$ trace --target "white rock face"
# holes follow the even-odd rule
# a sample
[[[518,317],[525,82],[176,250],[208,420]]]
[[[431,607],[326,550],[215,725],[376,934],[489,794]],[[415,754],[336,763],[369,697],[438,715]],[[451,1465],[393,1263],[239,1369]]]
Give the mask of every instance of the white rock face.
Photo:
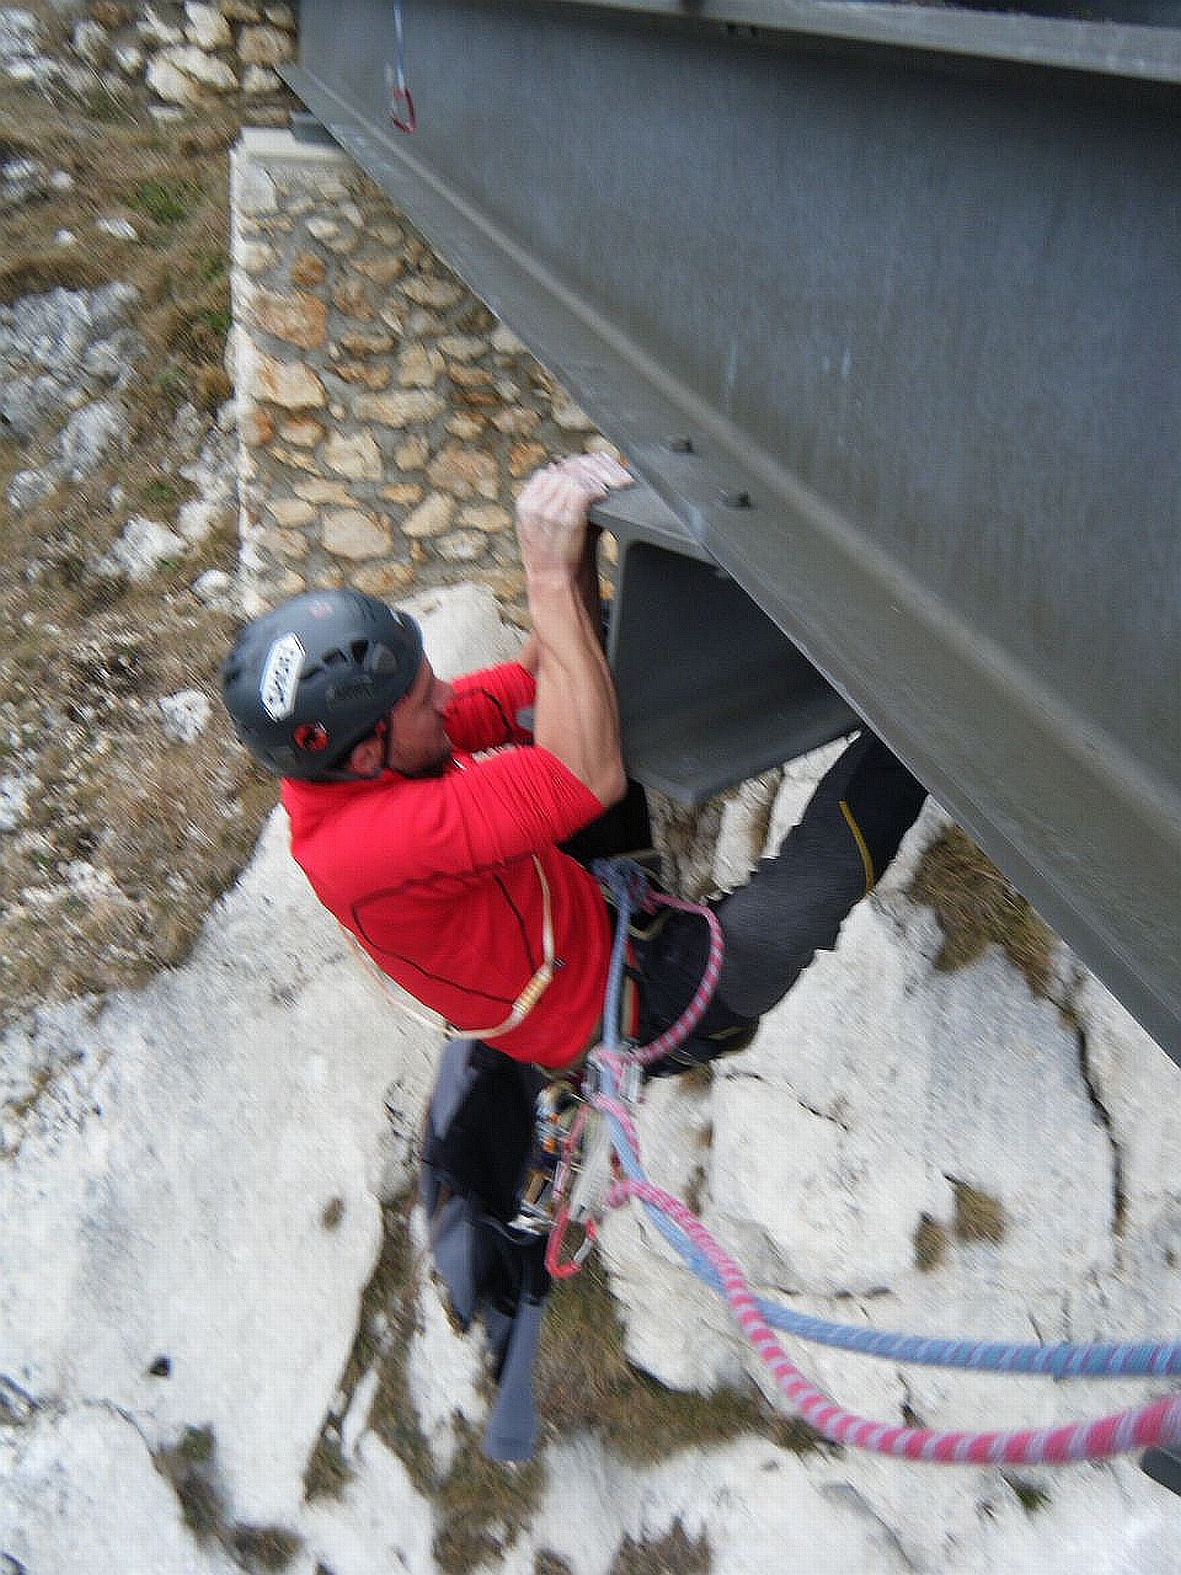
[[[22,512],[47,495],[52,491],[56,483],[54,476],[49,471],[21,470],[14,474],[6,491],[6,500],[10,508],[16,513]]]
[[[262,856],[263,882],[248,881],[189,971],[162,977],[143,998],[112,997],[88,1029],[87,1076],[79,1076],[45,1125],[27,1134],[18,1159],[0,1177],[6,1218],[21,1221],[6,1235],[0,1368],[37,1399],[73,1407],[100,1395],[132,1414],[154,1445],[174,1441],[187,1426],[212,1426],[228,1501],[237,1518],[264,1524],[298,1514],[301,1476],[352,1341],[358,1297],[377,1251],[376,1182],[386,1120],[382,1100],[401,1055],[420,1056],[420,1032],[380,1019],[368,984],[351,962],[333,922],[309,904],[302,877],[283,857],[283,826],[275,821]],[[240,976],[240,959],[261,947],[270,955],[266,971],[252,981]],[[36,1263],[48,1228],[58,1245],[47,1273]],[[324,1227],[324,1211],[335,1198],[343,1201],[335,1228]],[[210,989],[218,991],[217,1027],[211,1034]],[[150,1373],[162,1356],[169,1360],[166,1379]]]
[[[120,1570],[127,1575],[233,1575],[239,1567],[215,1545],[199,1545],[182,1523],[178,1502],[171,1488],[154,1467],[148,1445],[133,1421],[110,1407],[98,1404],[38,1417],[33,1423],[14,1430],[0,1429],[0,1541],[6,1571]]]
[[[116,63],[126,76],[133,77],[138,77],[143,68],[144,58],[142,50],[133,45],[121,45],[115,47],[113,52]]]
[[[228,1575],[236,1566],[215,1539],[197,1543],[182,1524],[176,1493],[152,1461],[191,1428],[212,1429],[217,1487],[227,1524],[278,1525],[299,1540],[293,1575],[432,1574],[433,1509],[368,1425],[375,1384],[357,1385],[342,1430],[352,1474],[340,1497],[303,1501],[302,1474],[327,1414],[340,1415],[340,1386],[380,1241],[379,1200],[404,1188],[439,1043],[372,986],[288,857],[278,813],[240,883],[216,909],[189,962],[143,989],[41,1013],[0,1041],[0,1556],[38,1575],[89,1567],[132,1575]],[[932,808],[834,953],[818,959],[748,1052],[720,1065],[710,1082],[652,1084],[640,1112],[640,1139],[653,1179],[678,1195],[699,1195],[703,1216],[764,1292],[794,1308],[878,1327],[1023,1338],[1176,1335],[1181,1307],[1176,1169],[1179,1072],[1092,982],[1077,992],[1081,1040],[995,955],[956,975],[933,972],[934,922],[903,896],[909,867],[942,818]],[[544,1492],[534,1522],[488,1569],[532,1575],[546,1552],[580,1575],[612,1575],[623,1539],[657,1541],[675,1526],[709,1546],[713,1575],[763,1575],[778,1570],[883,1575],[1181,1575],[1177,1502],[1132,1462],[1011,1473],[1049,1495],[1031,1514],[997,1470],[908,1466],[859,1454],[794,1456],[754,1437],[643,1468],[613,1459],[588,1435],[551,1446]],[[1161,1383],[1056,1384],[901,1367],[783,1338],[790,1358],[845,1405],[897,1422],[904,1406],[932,1426],[1016,1425],[1098,1415],[1163,1391]],[[756,1370],[726,1313],[639,1215],[618,1213],[606,1224],[605,1252],[634,1359],[675,1386],[710,1388]],[[480,1427],[485,1406],[475,1342],[456,1342],[426,1276],[419,1279],[410,1397],[440,1469],[454,1456],[456,1412]],[[470,590],[418,598],[430,656],[444,676],[512,653],[518,645],[486,594]],[[994,1196],[1005,1216],[999,1242],[955,1238],[954,1181]],[[914,1265],[914,1231],[921,1212],[945,1227],[945,1261],[925,1274]],[[808,792],[806,770],[789,773],[772,816],[775,827]],[[765,818],[766,799],[755,802],[728,855],[741,868],[743,838]]]
[[[133,516],[109,552],[96,566],[101,574],[112,576],[124,573],[134,581],[146,579],[164,560],[182,555],[185,549],[185,542],[177,533],[160,523],[140,516]]]
[[[0,8],[0,69],[14,81],[26,81],[35,79],[42,40],[42,23],[31,11],[15,7]]]
[[[26,812],[30,779],[10,774],[0,777],[0,832],[11,832],[19,826]]]
[[[168,696],[161,697],[158,703],[162,718],[163,731],[170,740],[182,743],[193,743],[208,723],[211,711],[210,701],[200,690],[187,689]]]
[[[96,467],[110,449],[121,444],[125,439],[126,427],[124,414],[117,404],[108,400],[96,400],[73,412],[57,438],[61,469],[68,479],[81,479]]]
[[[203,572],[192,585],[193,592],[203,603],[213,606],[234,607],[236,603],[235,587],[231,577],[221,570],[211,569]]]

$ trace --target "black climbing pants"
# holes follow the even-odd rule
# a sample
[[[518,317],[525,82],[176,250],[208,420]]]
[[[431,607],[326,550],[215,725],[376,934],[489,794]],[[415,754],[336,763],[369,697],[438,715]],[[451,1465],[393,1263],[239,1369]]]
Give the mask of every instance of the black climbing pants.
[[[922,807],[926,790],[874,734],[864,730],[850,743],[819,783],[797,825],[786,835],[776,855],[762,860],[747,885],[713,902],[725,939],[725,958],[715,995],[690,1041],[650,1069],[652,1075],[667,1075],[749,1044],[761,1016],[783,998],[818,951],[834,949],[843,919],[881,876]],[[697,989],[708,953],[708,928],[700,916],[675,912],[647,939],[636,946],[640,1007],[639,1042],[647,1043],[679,1017]]]

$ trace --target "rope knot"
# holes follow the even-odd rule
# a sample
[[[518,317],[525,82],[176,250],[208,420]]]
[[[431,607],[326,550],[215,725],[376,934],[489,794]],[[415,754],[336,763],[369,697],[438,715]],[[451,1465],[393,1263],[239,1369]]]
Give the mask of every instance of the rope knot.
[[[655,905],[648,873],[636,860],[624,857],[595,860],[591,867],[592,873],[609,891],[616,909],[625,922],[638,907],[650,911]]]

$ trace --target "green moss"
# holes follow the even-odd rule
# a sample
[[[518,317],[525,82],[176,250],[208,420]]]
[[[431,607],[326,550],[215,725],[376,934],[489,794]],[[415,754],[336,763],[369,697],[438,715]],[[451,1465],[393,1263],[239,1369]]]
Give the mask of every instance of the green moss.
[[[144,484],[141,495],[146,505],[160,508],[171,509],[177,505],[183,496],[183,488],[171,477],[154,477]]]
[[[216,1445],[213,1429],[209,1426],[199,1428],[190,1426],[186,1429],[176,1447],[179,1458],[188,1463],[197,1464],[209,1464],[213,1461]]]
[[[100,84],[96,83],[82,96],[82,109],[87,119],[106,125],[126,124],[134,121],[134,116],[127,103],[119,96]]]
[[[214,1478],[215,1436],[211,1427],[189,1427],[185,1430],[176,1444],[157,1453],[155,1463],[158,1470],[172,1485],[177,1496],[184,1524],[200,1539],[218,1539],[224,1532],[225,1514],[220,1491]]]
[[[696,1215],[700,1215],[703,1205],[707,1181],[707,1173],[704,1165],[697,1165],[693,1169],[686,1184],[685,1193],[685,1202],[690,1211]]]
[[[216,1440],[211,1426],[189,1426],[174,1445],[158,1452],[154,1458],[157,1470],[174,1486],[184,1523],[197,1539],[219,1543],[247,1572],[283,1570],[303,1545],[300,1536],[276,1525],[259,1527],[229,1522],[216,1471]]]

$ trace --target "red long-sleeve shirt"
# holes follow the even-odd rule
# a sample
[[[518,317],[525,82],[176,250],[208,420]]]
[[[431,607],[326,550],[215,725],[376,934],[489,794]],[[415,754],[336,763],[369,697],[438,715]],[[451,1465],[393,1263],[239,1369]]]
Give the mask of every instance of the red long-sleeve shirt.
[[[336,784],[283,780],[280,794],[291,821],[291,850],[318,896],[382,969],[412,995],[461,1030],[474,1033],[501,1023],[543,959],[543,892],[533,855],[540,861],[551,894],[556,968],[552,981],[520,1025],[493,1041],[499,1051],[552,1068],[569,1062],[584,1049],[601,1016],[610,945],[607,911],[598,885],[585,869],[554,846],[603,812],[601,803],[553,754],[531,743],[514,719],[534,699],[534,678],[514,662],[458,679],[444,722],[454,748],[454,761],[440,777],[410,779],[389,771],[372,780]]]

